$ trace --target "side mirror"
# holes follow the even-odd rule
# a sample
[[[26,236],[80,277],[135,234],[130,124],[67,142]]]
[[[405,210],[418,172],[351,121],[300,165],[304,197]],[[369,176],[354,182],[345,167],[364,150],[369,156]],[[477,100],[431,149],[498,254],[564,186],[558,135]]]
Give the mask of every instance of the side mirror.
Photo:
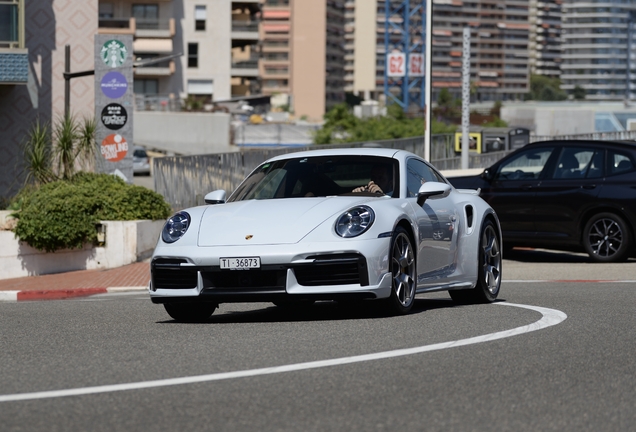
[[[435,182],[425,182],[420,188],[418,192],[417,201],[418,205],[422,206],[427,199],[432,198],[442,198],[448,196],[452,190],[451,186],[445,183]]]
[[[205,195],[204,200],[206,204],[221,204],[225,203],[226,199],[226,194],[225,190],[216,190],[214,191],[209,193]]]
[[[481,173],[480,177],[485,180],[488,181],[489,181],[493,180],[494,176],[494,174],[489,170],[491,169],[487,168]]]

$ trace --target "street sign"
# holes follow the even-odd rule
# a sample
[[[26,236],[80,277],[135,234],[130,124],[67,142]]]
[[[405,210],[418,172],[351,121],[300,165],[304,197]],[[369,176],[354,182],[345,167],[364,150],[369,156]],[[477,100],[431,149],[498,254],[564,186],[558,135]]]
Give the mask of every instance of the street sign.
[[[409,77],[424,77],[424,55],[420,53],[413,53],[409,55]]]
[[[401,77],[405,76],[406,68],[406,58],[404,52],[392,52],[387,55],[387,76],[392,77]]]
[[[133,163],[132,159],[133,129],[132,124],[133,110],[133,67],[132,44],[133,39],[131,35],[97,34],[94,41],[95,57],[95,116],[97,120],[95,136],[98,149],[96,157],[96,172],[116,174],[124,176],[127,182],[133,182]]]

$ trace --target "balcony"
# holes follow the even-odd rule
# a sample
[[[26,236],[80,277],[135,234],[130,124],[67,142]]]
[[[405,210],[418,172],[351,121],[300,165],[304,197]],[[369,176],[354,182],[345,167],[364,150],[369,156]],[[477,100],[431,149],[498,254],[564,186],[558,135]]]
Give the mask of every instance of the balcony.
[[[129,17],[131,18],[99,18],[98,29],[98,33],[103,34],[110,34],[133,35],[135,34],[136,26],[135,18]]]
[[[246,20],[233,20],[232,23],[232,40],[259,41],[258,26],[258,21]]]
[[[258,62],[258,58],[253,58],[248,60],[233,61],[231,67],[231,76],[236,77],[259,77]]]
[[[163,20],[157,19],[146,19],[130,17],[121,17],[117,18],[99,18],[99,24],[98,33],[103,34],[118,34],[133,35],[138,38],[173,38],[175,34],[175,20],[172,18]]]
[[[136,67],[134,70],[134,76],[138,78],[155,77],[162,77],[174,75],[176,68],[174,60],[167,60],[162,62],[157,63],[147,66]]]

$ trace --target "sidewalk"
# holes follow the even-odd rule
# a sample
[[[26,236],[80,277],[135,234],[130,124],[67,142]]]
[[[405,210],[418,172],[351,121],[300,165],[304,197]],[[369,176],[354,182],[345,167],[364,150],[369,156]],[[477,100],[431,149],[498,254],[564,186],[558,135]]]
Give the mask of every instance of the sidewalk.
[[[0,280],[0,301],[42,300],[47,299],[59,299],[122,291],[146,291],[150,278],[150,265],[148,261],[131,264],[113,269],[95,270],[86,270],[54,274]]]

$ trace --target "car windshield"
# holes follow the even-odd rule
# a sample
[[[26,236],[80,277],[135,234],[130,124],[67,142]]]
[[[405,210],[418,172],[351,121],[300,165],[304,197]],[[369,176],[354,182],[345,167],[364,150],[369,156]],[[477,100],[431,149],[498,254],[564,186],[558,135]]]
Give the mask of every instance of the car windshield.
[[[342,156],[329,156],[294,158],[265,163],[258,167],[236,190],[228,200],[229,202],[256,199],[293,198],[361,194],[373,196],[397,196],[398,184],[398,160],[383,157],[344,155]]]

